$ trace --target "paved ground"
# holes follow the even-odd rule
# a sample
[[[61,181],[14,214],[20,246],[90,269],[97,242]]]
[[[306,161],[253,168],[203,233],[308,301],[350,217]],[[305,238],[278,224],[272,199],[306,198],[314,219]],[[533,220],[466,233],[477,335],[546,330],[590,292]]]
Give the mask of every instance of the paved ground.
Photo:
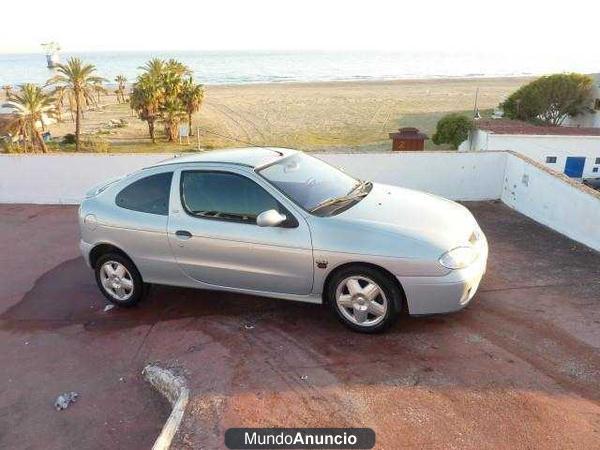
[[[600,255],[537,224],[497,203],[468,203],[490,240],[490,268],[474,304],[464,311],[448,316],[402,319],[386,335],[366,336],[350,333],[320,306],[155,286],[148,301],[136,309],[102,312],[105,304],[77,250],[75,207],[0,206],[0,448],[149,448],[169,412],[168,405],[140,378],[139,371],[150,360],[184,369],[194,394],[176,448],[222,448],[224,430],[231,426],[367,426],[377,431],[377,448],[600,448]],[[56,412],[51,406],[59,392],[77,390],[81,399],[66,411]]]

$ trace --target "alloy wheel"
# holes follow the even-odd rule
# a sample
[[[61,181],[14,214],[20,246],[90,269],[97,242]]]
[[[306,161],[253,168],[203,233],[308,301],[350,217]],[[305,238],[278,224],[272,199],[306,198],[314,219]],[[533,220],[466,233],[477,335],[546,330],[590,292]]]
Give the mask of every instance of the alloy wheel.
[[[105,262],[100,269],[100,279],[103,287],[107,293],[117,301],[126,301],[133,295],[134,289],[134,283],[131,274],[124,265],[119,262],[110,260]]]
[[[341,281],[337,287],[335,297],[336,303],[338,308],[345,318],[354,324],[363,327],[368,327],[376,325],[383,321],[386,315],[388,308],[388,301],[382,288],[375,281],[363,276],[350,276]]]

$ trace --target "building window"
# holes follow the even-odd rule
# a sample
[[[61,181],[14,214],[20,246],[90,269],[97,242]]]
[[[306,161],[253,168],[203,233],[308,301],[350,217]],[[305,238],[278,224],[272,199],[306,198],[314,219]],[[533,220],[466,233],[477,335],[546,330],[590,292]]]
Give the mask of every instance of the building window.
[[[595,101],[594,105],[594,109],[596,110],[600,110],[600,98],[597,98]]]
[[[592,170],[593,173],[597,173],[598,171],[598,167],[594,167]]]
[[[600,164],[600,157],[596,157],[595,160],[595,164]]]
[[[553,156],[550,156],[546,157],[546,163],[551,164],[556,163],[557,159],[557,157]]]

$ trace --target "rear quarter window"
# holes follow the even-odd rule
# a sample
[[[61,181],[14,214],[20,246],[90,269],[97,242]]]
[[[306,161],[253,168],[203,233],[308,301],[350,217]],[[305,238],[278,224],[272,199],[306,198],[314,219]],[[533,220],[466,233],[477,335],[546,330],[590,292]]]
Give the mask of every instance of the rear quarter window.
[[[164,173],[153,175],[140,179],[130,184],[121,190],[117,195],[115,199],[117,206],[126,209],[147,213],[161,215],[168,215],[171,184],[173,172]]]

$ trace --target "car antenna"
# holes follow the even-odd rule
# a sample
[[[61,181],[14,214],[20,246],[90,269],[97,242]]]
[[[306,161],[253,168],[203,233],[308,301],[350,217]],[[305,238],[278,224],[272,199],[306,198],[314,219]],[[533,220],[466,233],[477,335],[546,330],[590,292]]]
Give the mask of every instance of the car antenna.
[[[205,133],[211,134],[217,136],[237,142],[238,142],[255,147],[265,148],[275,152],[281,156],[284,156],[283,152],[282,152],[271,147],[267,147],[263,145],[259,145],[249,141],[245,141],[240,139],[225,135],[200,127],[197,127],[197,129]]]

